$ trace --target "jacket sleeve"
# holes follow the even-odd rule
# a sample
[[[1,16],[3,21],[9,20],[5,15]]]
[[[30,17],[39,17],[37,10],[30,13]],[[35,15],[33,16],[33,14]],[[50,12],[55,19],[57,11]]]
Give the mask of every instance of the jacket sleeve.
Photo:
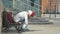
[[[29,16],[25,15],[25,24],[28,24],[28,17]]]

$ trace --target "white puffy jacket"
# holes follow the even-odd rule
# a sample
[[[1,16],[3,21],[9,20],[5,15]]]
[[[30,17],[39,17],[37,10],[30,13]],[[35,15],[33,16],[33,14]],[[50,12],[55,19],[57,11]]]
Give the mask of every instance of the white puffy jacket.
[[[15,22],[19,22],[20,18],[20,17],[24,17],[25,19],[25,23],[28,24],[28,12],[26,11],[21,11],[23,12],[19,12],[14,18]]]

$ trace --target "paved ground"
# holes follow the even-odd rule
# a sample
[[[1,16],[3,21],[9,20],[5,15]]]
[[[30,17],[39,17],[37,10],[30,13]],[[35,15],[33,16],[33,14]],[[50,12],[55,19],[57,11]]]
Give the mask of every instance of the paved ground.
[[[39,25],[30,25],[27,27],[31,30],[24,32],[20,33],[16,33],[18,32],[16,30],[12,31],[11,31],[7,33],[2,32],[2,34],[56,34],[60,34],[60,26],[58,25],[50,24],[48,25],[44,24],[46,25],[41,24]],[[14,29],[13,27],[12,29]]]
[[[20,33],[17,32],[14,27],[10,28],[10,31],[8,32],[2,32],[2,34],[60,34],[60,18],[56,19],[52,19],[52,17],[49,21],[53,22],[53,24],[38,24],[36,25],[32,24],[28,25],[29,31],[24,32]],[[45,22],[45,20],[43,19],[36,21],[37,23],[38,21],[42,23],[42,21]],[[34,22],[35,22],[35,21],[34,20]]]
[[[2,32],[2,34],[56,34],[60,34],[60,18],[56,19],[54,18],[53,20],[52,17],[49,21],[53,22],[53,24],[36,24],[38,25],[30,24],[28,25],[29,31],[24,32],[20,33],[17,32],[14,27],[10,28],[10,31],[8,33],[6,32]],[[44,19],[43,20],[45,23]]]

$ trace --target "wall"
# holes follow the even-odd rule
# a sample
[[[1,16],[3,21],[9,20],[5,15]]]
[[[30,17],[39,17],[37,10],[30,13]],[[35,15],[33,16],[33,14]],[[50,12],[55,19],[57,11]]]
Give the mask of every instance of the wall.
[[[1,34],[1,29],[2,23],[1,14],[3,10],[2,0],[0,0],[0,34]]]
[[[58,6],[57,9],[58,7],[58,12],[60,12],[60,0],[58,0]]]
[[[3,4],[5,8],[13,8],[13,0],[2,0]]]
[[[46,0],[42,0],[42,10],[40,11],[44,12],[51,11],[49,12],[53,11],[56,11],[56,0]],[[51,3],[49,2],[51,1]]]
[[[45,12],[45,9],[48,8],[49,4],[49,0],[42,0],[42,7],[41,11],[44,12]]]

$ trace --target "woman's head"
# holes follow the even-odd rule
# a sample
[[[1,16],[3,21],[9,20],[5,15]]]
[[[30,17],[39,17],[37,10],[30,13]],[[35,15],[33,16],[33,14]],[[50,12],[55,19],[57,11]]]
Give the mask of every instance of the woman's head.
[[[33,17],[35,13],[33,12],[35,11],[28,10],[28,13],[30,17]]]

